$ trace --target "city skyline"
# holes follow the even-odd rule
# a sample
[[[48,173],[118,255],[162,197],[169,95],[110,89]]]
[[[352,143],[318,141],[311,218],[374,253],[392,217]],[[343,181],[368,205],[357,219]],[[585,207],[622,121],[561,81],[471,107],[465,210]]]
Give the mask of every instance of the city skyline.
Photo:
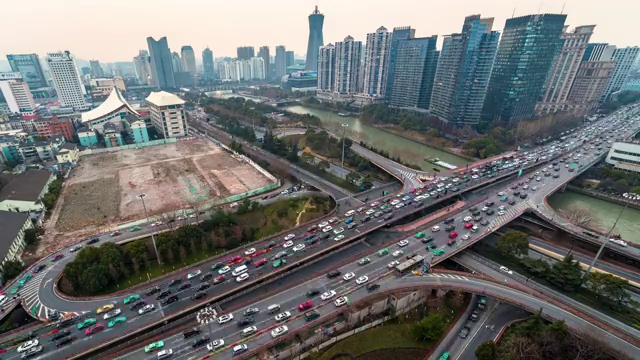
[[[419,0],[408,0],[400,7],[389,6],[387,2],[377,0],[367,1],[367,16],[353,16],[362,11],[361,0],[346,3],[335,0],[309,1],[302,2],[286,0],[273,4],[250,0],[241,4],[210,5],[188,0],[168,13],[163,6],[153,6],[146,0],[134,4],[120,0],[110,2],[110,7],[97,9],[95,5],[77,0],[66,0],[63,6],[57,6],[56,1],[45,6],[40,4],[26,4],[34,26],[23,28],[16,18],[6,18],[5,28],[21,29],[19,42],[11,37],[0,38],[0,46],[5,52],[0,57],[4,59],[7,54],[38,53],[41,57],[48,52],[69,50],[79,59],[96,59],[102,62],[129,61],[142,49],[147,48],[144,40],[148,37],[160,38],[166,36],[170,41],[172,51],[179,51],[183,45],[191,45],[197,54],[209,46],[216,56],[234,56],[237,47],[246,45],[254,47],[284,45],[300,56],[305,55],[308,39],[308,16],[316,5],[325,16],[324,42],[329,43],[342,40],[348,34],[356,40],[365,41],[366,34],[381,26],[391,29],[400,26],[411,26],[418,29],[416,37],[450,34],[459,31],[459,20],[476,12],[495,19],[495,29],[501,31],[507,17],[539,13],[561,13],[563,4],[554,0],[524,0],[519,2],[514,11],[513,2],[505,0],[489,0],[478,3],[468,0],[452,0],[442,7]],[[591,41],[612,43],[620,47],[638,45],[635,32],[627,30],[633,26],[632,16],[640,10],[640,3],[615,0],[606,3],[593,0],[566,0],[563,13],[568,14],[567,23],[572,27],[587,24],[595,24],[599,26]],[[118,18],[120,23],[129,25],[120,27],[108,26],[92,29],[91,34],[79,31],[73,20],[81,13],[85,14],[98,10],[103,17]],[[229,28],[236,26],[239,19],[243,21],[243,31],[229,32]],[[208,19],[212,13],[225,14],[214,21]],[[61,21],[54,27],[49,27],[51,17]],[[119,45],[104,47],[104,43],[113,44],[116,39]],[[221,38],[219,34],[235,34]]]

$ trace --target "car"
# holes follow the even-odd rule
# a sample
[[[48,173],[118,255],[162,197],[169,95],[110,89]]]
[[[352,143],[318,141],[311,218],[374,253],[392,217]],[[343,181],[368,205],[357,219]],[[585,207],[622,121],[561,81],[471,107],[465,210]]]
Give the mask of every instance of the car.
[[[433,226],[431,229],[432,232],[436,232],[440,231],[440,227],[438,226]]]
[[[403,251],[401,250],[396,250],[398,251],[394,251],[392,254],[393,257],[398,257],[402,255],[403,255]]]
[[[373,291],[379,288],[381,286],[378,284],[370,284],[366,286],[367,291]]]
[[[79,330],[93,325],[96,324],[96,319],[94,318],[88,318],[81,322],[82,323],[77,324],[77,329]]]
[[[522,199],[526,199],[527,198],[527,194],[525,193],[524,193],[520,195],[521,200]]]
[[[409,241],[405,239],[398,242],[398,246],[400,247],[404,247],[408,245],[409,245]]]
[[[136,301],[140,299],[140,296],[138,295],[131,295],[123,299],[124,304],[128,304],[132,302]]]
[[[358,265],[361,265],[362,266],[367,264],[371,262],[371,261],[368,257],[364,257],[366,258],[363,258],[358,261]]]
[[[178,289],[178,291],[183,291],[188,289],[193,285],[190,282],[189,283],[185,283],[181,285]]]
[[[164,347],[164,342],[162,341],[156,341],[158,342],[154,342],[146,346],[145,346],[144,350],[146,354],[147,353],[160,348]]]
[[[428,236],[423,238],[422,237],[421,242],[424,244],[426,244],[433,241],[434,239],[434,237],[432,236]]]
[[[400,262],[396,260],[393,261],[387,264],[387,267],[391,269],[392,268],[396,267]]]
[[[46,268],[46,266],[45,264],[41,264],[34,268],[35,269],[31,272],[34,274],[36,274],[40,272]]]
[[[331,290],[326,292],[321,295],[321,300],[326,300],[330,299],[336,295],[336,291],[335,290]]]
[[[339,234],[343,233],[344,232],[344,228],[340,227],[341,228],[337,228],[333,230],[334,234],[338,235]]]
[[[238,326],[241,327],[255,323],[255,318],[251,316],[246,316],[244,317],[237,322]]]
[[[290,318],[291,316],[291,312],[287,311],[284,312],[279,314],[275,316],[275,320],[279,322],[284,321]]]
[[[37,339],[32,339],[34,340],[30,340],[23,343],[17,348],[17,352],[20,353],[24,352],[32,348],[39,346],[39,340]]]
[[[221,275],[226,273],[232,270],[231,269],[229,266],[225,266],[219,269],[218,270],[218,275],[219,273]]]
[[[219,284],[225,281],[226,279],[225,275],[220,275],[216,277],[215,277],[213,281],[213,283],[214,285]]]
[[[320,295],[320,290],[316,288],[312,288],[314,289],[311,289],[306,292],[306,296],[309,297],[313,297],[318,295],[319,293]]]
[[[171,281],[168,285],[170,287],[171,287],[181,284],[182,280],[183,279],[175,279]]]
[[[121,232],[119,231],[115,231],[111,233],[110,234],[111,237],[115,237],[121,235]]]
[[[298,305],[298,310],[302,311],[313,307],[313,303],[312,300],[307,300]]]
[[[462,220],[465,222],[470,222],[474,219],[470,216],[467,216]]]
[[[200,269],[196,271],[188,274],[187,277],[187,279],[191,279],[201,275],[202,273],[202,269],[201,271]]]
[[[345,235],[343,234],[341,234],[339,235],[335,237],[334,236],[334,241],[340,241],[344,239],[345,237]]]
[[[502,216],[505,215],[505,211],[499,211],[498,214],[498,216]]]
[[[63,258],[64,256],[64,254],[59,253],[55,255],[54,255],[52,259],[52,262],[55,262]]]
[[[247,273],[243,273],[236,277],[236,282],[241,282],[247,280],[249,278],[249,274]]]
[[[488,206],[487,208],[486,206],[481,209],[482,212],[486,212],[490,210]]]
[[[363,276],[362,276],[357,279],[356,278],[356,282],[358,285],[366,283],[368,281],[368,277],[365,275]]]
[[[50,340],[50,342],[54,342],[70,335],[70,331],[66,330],[64,331],[59,331],[52,336]]]
[[[243,253],[247,256],[254,254],[256,251],[256,249],[254,248],[250,248],[248,249]]]
[[[502,266],[501,265],[500,270],[511,275],[514,273],[508,268],[504,266]]]
[[[297,236],[294,234],[289,234],[285,236],[284,239],[286,241],[294,239]]]
[[[462,236],[462,240],[466,240],[465,241],[470,239],[471,238],[469,234],[466,234]]]
[[[287,241],[283,244],[283,248],[288,248],[294,245],[294,242],[292,241]]]
[[[475,226],[471,223],[466,223],[464,226],[465,229],[470,229]]]
[[[169,305],[173,303],[178,301],[179,299],[178,295],[172,295],[165,299],[162,303],[164,305]]]
[[[271,331],[271,336],[274,338],[276,338],[284,334],[288,331],[288,327],[286,325],[282,325],[278,327],[277,327]]]
[[[143,315],[152,311],[155,310],[155,305],[153,304],[147,304],[138,310],[138,315]]]
[[[238,344],[240,345],[235,345],[232,349],[233,356],[244,352],[248,350],[248,346],[245,344]]]
[[[305,248],[305,244],[299,244],[295,246],[294,245],[293,250],[295,252],[300,251],[304,249]]]
[[[228,314],[220,315],[217,320],[218,324],[223,324],[232,321],[233,319],[234,318],[232,313]]]
[[[494,210],[491,209],[485,213],[488,215],[492,215],[494,214]],[[526,195],[525,193],[524,195]]]
[[[100,241],[100,239],[98,238],[93,238],[89,240],[85,243],[88,245],[94,244]]]
[[[75,338],[76,337],[70,336],[65,338],[64,338],[60,340],[56,343],[56,347],[58,347],[58,348],[66,345],[72,342]]]
[[[325,233],[329,232],[333,230],[333,227],[331,226],[327,226],[323,228],[322,231],[324,233]]]
[[[80,243],[80,245],[77,245],[71,248],[70,251],[71,252],[75,252],[81,249],[83,247]]]
[[[108,327],[112,327],[119,323],[125,323],[127,319],[125,316],[121,316],[114,319],[108,323]]]
[[[141,229],[141,227],[139,226],[134,226],[130,228],[129,231],[132,232],[140,231]]]
[[[347,211],[344,215],[345,217],[349,217],[353,216],[356,212],[356,210],[351,210]]]
[[[325,222],[323,222],[319,224],[318,223],[318,228],[321,228],[322,229],[330,225],[329,224],[326,220]]]
[[[348,281],[354,278],[355,276],[356,275],[352,272],[348,272],[350,273],[346,273],[343,277],[343,280]]]
[[[465,339],[467,338],[471,330],[469,326],[465,326],[460,330],[459,335],[460,338]]]
[[[37,345],[39,346],[32,347],[29,349],[23,352],[21,356],[22,359],[26,359],[32,357],[41,352],[42,352],[44,347],[41,345]]]
[[[510,205],[515,205],[516,203],[516,201],[514,200],[509,200],[508,203]]]
[[[223,347],[224,347],[225,343],[223,339],[219,339],[207,344],[207,350],[212,351],[214,351]]]
[[[458,235],[458,233],[454,231],[455,232],[451,232],[448,237],[451,239],[455,239]]]
[[[479,223],[484,226],[485,226],[489,225],[489,221],[485,219],[486,220],[484,220]]]
[[[121,310],[119,309],[115,309],[110,311],[103,316],[103,319],[106,320],[117,316],[121,314]]]
[[[326,275],[329,279],[337,277],[341,275],[341,272],[339,270],[335,269],[330,271]]]
[[[272,266],[273,268],[277,268],[281,266],[286,264],[287,263],[286,259],[279,259],[272,262]]]
[[[191,298],[193,300],[198,300],[207,296],[207,293],[202,291],[200,292],[198,292],[192,295]]]
[[[101,331],[104,330],[104,326],[100,324],[96,324],[96,325],[89,328],[85,330],[85,336],[89,336]]]

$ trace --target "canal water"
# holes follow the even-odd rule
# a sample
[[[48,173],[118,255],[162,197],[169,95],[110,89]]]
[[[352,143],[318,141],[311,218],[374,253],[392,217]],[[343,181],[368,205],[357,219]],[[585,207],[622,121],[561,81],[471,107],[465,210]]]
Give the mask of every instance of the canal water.
[[[593,217],[595,224],[602,232],[606,233],[610,230],[619,214],[623,210],[624,206],[587,196],[582,194],[567,191],[556,193],[549,198],[549,203],[555,210],[569,209],[573,207],[588,209]],[[624,212],[613,231],[612,234],[620,234],[623,239],[629,242],[640,243],[640,210],[628,207]]]
[[[297,105],[295,106],[286,107],[286,110],[294,113],[303,114],[307,113],[321,118],[322,127],[335,133],[340,135],[345,130],[348,137],[357,142],[363,141],[367,144],[374,147],[388,152],[391,156],[400,158],[405,162],[418,165],[425,171],[431,171],[434,165],[426,161],[425,158],[438,158],[445,162],[459,167],[463,167],[470,161],[461,157],[428,146],[378,129],[369,125],[363,123],[358,119],[354,117],[342,117],[332,112]],[[344,130],[342,124],[348,125]]]

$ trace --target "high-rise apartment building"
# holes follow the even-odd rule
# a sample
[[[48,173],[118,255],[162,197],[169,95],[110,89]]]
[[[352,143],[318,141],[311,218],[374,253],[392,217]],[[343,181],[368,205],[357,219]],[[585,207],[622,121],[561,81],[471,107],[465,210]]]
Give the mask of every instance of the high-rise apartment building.
[[[244,46],[242,47],[238,47],[237,50],[237,59],[240,60],[249,60],[253,57],[255,56],[254,49],[254,47],[250,46]]]
[[[389,61],[387,79],[387,83],[386,96],[391,99],[393,88],[393,80],[395,76],[395,63],[397,51],[397,48],[399,41],[404,40],[411,39],[415,37],[415,30],[408,26],[398,27],[394,28],[391,37],[391,43],[389,53]]]
[[[560,14],[536,14],[507,19],[497,52],[482,112],[482,120],[489,122],[494,121],[514,122],[532,117],[537,102],[543,90],[547,77],[556,55],[562,44],[560,37],[564,28],[566,15]]]
[[[182,46],[181,51],[181,56],[183,64],[183,70],[189,72],[192,76],[196,76],[196,62],[195,55],[194,51],[192,47],[188,45]]]
[[[149,36],[147,39],[151,63],[152,76],[154,85],[162,89],[171,88],[176,88],[173,68],[172,57],[168,44],[167,38],[163,37],[156,41],[156,40]]]
[[[139,50],[139,55],[133,58],[135,74],[139,84],[146,85],[153,85],[151,67],[149,54],[147,50]]]
[[[70,106],[77,111],[87,110],[88,106],[84,99],[84,95],[86,94],[86,90],[83,85],[75,60],[69,51],[63,51],[65,52],[48,53],[47,58],[47,63],[61,104]]]
[[[177,73],[185,71],[183,61],[178,52],[172,52],[171,57],[172,55],[172,69],[175,75],[176,72]]]
[[[348,36],[341,42],[336,42],[335,47],[335,85],[333,91],[339,94],[353,94],[359,92],[362,47],[362,41],[355,41],[353,37]]]
[[[321,91],[333,92],[335,89],[335,83],[336,71],[335,67],[336,59],[336,48],[332,43],[319,48],[318,63],[318,71],[317,75],[318,85],[318,90]]]
[[[596,25],[578,26],[573,32],[567,32],[567,25],[561,35],[562,46],[550,70],[541,100],[536,104],[536,113],[543,114],[553,113],[559,111],[566,111],[569,105],[568,97],[591,36]]]
[[[276,46],[275,65],[275,71],[276,77],[277,79],[281,79],[285,74],[286,76],[286,50],[285,46],[281,45],[280,46]]]
[[[104,71],[101,66],[99,61],[97,60],[90,60],[90,62],[91,76],[95,78],[101,78],[105,77]]]
[[[230,80],[230,64],[224,61],[218,61],[216,64],[217,78],[224,81],[226,80]]]
[[[13,72],[21,72],[23,79],[29,86],[33,90],[39,88],[48,86],[39,58],[37,54],[8,54],[7,58]]]
[[[611,78],[600,100],[602,102],[606,101],[613,93],[619,91],[628,78],[631,68],[637,59],[640,52],[640,48],[636,46],[634,47],[616,48],[613,54],[613,59],[616,64]]]
[[[389,102],[391,106],[398,107],[406,107],[428,109],[432,91],[437,62],[436,44],[437,40],[437,36],[401,40],[397,43],[395,65],[395,75],[392,80],[392,95]]]
[[[215,75],[214,60],[212,51],[207,47],[202,53],[203,71],[204,79],[209,80],[213,80],[215,77]]]
[[[250,59],[251,69],[251,78],[254,79],[259,80],[263,80],[266,78],[264,60],[262,57],[254,57]]]
[[[258,53],[258,57],[261,57],[263,60],[265,71],[265,78],[269,80],[272,76],[270,74],[271,69],[270,68],[270,51],[269,46],[261,46]]]
[[[363,87],[362,92],[367,95],[374,97],[384,98],[386,94],[387,78],[387,74],[391,40],[391,35],[386,28],[382,26],[375,31],[377,32],[367,34],[367,40],[365,54]]]
[[[323,29],[324,15],[320,13],[316,5],[314,12],[308,16],[309,24],[309,35],[306,59],[305,69],[308,70],[314,71],[318,70],[318,56],[319,48],[324,45],[323,38]]]
[[[29,88],[29,85],[23,79],[21,74],[16,72],[10,73],[0,73],[0,90],[6,102],[10,112],[21,115],[25,119],[29,119],[36,116],[36,105],[33,99],[33,96]]]
[[[287,68],[291,66],[294,65],[295,61],[295,55],[294,51],[286,51],[285,56],[286,62],[285,60],[286,65],[286,69]]]
[[[452,34],[444,38],[435,76],[430,105],[430,112],[444,121],[458,125],[475,124],[479,122],[495,57],[497,51],[500,34],[496,31],[492,31],[493,18],[482,18],[478,15],[472,15],[465,18],[461,33]]]
[[[174,94],[163,91],[153,92],[145,99],[150,112],[150,116],[151,122],[155,129],[166,138],[175,137],[183,137],[188,135],[188,129],[184,106],[184,101]]]

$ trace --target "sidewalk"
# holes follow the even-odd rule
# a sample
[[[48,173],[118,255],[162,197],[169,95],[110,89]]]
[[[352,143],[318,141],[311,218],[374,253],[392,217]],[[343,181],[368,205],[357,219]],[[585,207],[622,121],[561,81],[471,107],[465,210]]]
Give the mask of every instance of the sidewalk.
[[[461,208],[465,205],[465,201],[459,201],[453,205],[446,208],[440,210],[425,217],[419,219],[411,223],[403,225],[393,228],[393,230],[403,232],[412,231],[432,221],[444,216],[449,213],[451,213]]]

